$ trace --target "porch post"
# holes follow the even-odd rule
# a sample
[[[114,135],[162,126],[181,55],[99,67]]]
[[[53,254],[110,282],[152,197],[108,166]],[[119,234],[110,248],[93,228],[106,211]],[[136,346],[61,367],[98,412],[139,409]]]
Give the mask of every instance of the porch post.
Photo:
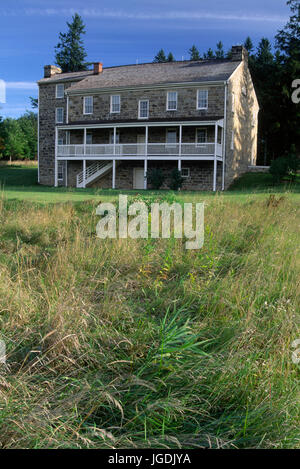
[[[65,161],[65,185],[67,188],[68,184],[68,161]]]
[[[146,191],[147,187],[147,159],[145,159],[144,162],[144,188]]]
[[[84,128],[84,152],[83,152],[85,156],[86,154],[86,144],[87,134],[87,130],[88,129]]]
[[[213,191],[216,192],[217,174],[217,147],[218,129],[218,125],[216,122],[215,127],[215,140],[214,157],[214,165],[213,182]]]
[[[59,128],[55,127],[55,157],[54,174],[54,186],[57,187],[58,185],[58,167],[57,154],[58,136],[58,129]]]
[[[113,136],[113,146],[114,144],[113,153],[115,156],[116,152],[116,127],[114,127],[113,130],[114,131]]]
[[[179,157],[180,158],[182,154],[182,125],[180,125],[179,128],[179,149],[178,153]],[[178,171],[181,171],[181,159],[179,159],[178,162]]]
[[[87,187],[86,186],[86,160],[83,160],[83,188]]]
[[[112,175],[112,189],[115,189],[115,185],[116,171],[116,161],[114,158],[113,162]]]
[[[181,171],[181,161],[179,158],[178,163],[178,171]]]
[[[147,125],[145,128],[145,154],[147,158],[148,152],[148,140],[149,130]]]
[[[225,131],[224,126],[223,124],[222,133],[222,191],[224,191],[225,187],[225,143],[224,145],[225,137]]]

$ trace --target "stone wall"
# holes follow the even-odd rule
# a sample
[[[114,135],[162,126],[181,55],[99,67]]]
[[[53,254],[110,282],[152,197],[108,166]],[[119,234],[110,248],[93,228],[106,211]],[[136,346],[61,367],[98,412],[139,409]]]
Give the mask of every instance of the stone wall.
[[[110,113],[110,99],[111,93],[99,93],[94,95],[94,111],[92,115],[83,115],[83,101],[84,95],[76,95],[70,96],[69,103],[69,123],[78,121],[111,120],[117,121],[122,120],[138,120],[138,110],[139,100],[149,100],[149,118],[154,119],[165,118],[163,119],[186,118],[200,118],[224,115],[224,85],[206,87],[200,84],[198,88],[208,89],[208,110],[196,110],[197,98],[197,87],[180,88],[176,89],[178,96],[177,111],[167,111],[166,106],[167,92],[172,90],[172,85],[167,89],[154,89],[118,92],[121,97],[121,108],[120,113]]]
[[[189,162],[182,162],[182,168],[190,168],[190,177],[185,179],[181,190],[204,190],[211,191],[213,188],[213,162],[209,161],[210,162]],[[143,161],[129,161],[119,163],[116,168],[116,189],[133,190],[133,176],[134,168],[143,168],[144,166]],[[174,161],[166,162],[162,162],[148,161],[148,171],[154,168],[159,168],[164,172],[165,181],[161,189],[170,189],[171,175],[173,169],[178,168],[178,164]],[[108,188],[112,188],[112,170],[108,174],[93,183],[89,185],[89,187],[106,189]],[[222,168],[219,162],[217,170],[217,190],[221,190],[222,180]],[[147,189],[151,189],[150,184]]]

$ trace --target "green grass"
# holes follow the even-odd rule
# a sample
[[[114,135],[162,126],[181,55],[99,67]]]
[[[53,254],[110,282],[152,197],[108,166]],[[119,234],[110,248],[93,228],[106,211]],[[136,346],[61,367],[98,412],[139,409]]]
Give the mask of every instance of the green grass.
[[[7,448],[278,448],[299,448],[299,389],[300,367],[292,362],[292,342],[300,337],[299,313],[300,307],[299,198],[297,193],[281,193],[270,198],[267,190],[258,195],[247,189],[219,195],[203,194],[144,193],[140,198],[149,202],[154,200],[179,201],[205,199],[205,242],[202,250],[186,251],[183,240],[101,240],[94,235],[98,217],[95,212],[98,201],[116,197],[117,191],[86,192],[93,200],[73,203],[83,192],[26,186],[39,198],[23,200],[26,189],[20,182],[18,197],[6,196],[12,186],[5,186],[0,204],[0,338],[7,344],[7,366],[1,365],[0,386],[0,448]],[[69,196],[72,200],[64,204],[59,196]],[[51,204],[51,196],[62,203]],[[137,198],[135,190],[129,196]]]

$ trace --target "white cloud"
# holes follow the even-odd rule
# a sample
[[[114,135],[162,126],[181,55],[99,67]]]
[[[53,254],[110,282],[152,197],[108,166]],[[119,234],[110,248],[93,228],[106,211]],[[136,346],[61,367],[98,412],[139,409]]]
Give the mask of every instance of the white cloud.
[[[37,84],[34,82],[5,82],[6,88],[6,89],[23,90],[36,90],[37,88]]]
[[[97,18],[129,19],[138,20],[175,20],[179,19],[190,20],[207,20],[236,21],[267,22],[281,23],[288,20],[288,18],[283,16],[267,14],[241,14],[221,13],[198,11],[182,11],[178,10],[159,13],[151,13],[137,11],[135,12],[130,12],[123,10],[117,10],[90,8],[68,9],[46,8],[47,9],[33,8],[21,10],[7,9],[0,9],[0,16],[14,16],[24,14],[27,16],[70,16],[77,12],[84,17]]]

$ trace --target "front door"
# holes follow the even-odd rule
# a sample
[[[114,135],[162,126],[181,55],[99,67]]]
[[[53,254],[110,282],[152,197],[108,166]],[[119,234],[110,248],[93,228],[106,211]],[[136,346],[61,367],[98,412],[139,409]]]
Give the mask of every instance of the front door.
[[[142,168],[134,168],[133,173],[133,189],[144,189],[144,169]]]

